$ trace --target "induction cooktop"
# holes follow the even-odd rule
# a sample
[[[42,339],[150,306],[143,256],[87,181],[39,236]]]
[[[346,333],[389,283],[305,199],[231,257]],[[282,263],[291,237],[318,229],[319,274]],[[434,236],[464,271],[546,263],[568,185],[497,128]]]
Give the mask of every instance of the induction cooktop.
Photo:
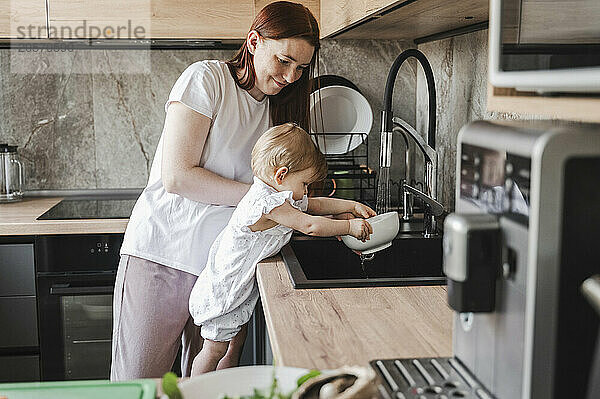
[[[38,217],[37,220],[58,220],[81,219],[116,219],[129,218],[137,198],[121,198],[68,198],[63,200]]]

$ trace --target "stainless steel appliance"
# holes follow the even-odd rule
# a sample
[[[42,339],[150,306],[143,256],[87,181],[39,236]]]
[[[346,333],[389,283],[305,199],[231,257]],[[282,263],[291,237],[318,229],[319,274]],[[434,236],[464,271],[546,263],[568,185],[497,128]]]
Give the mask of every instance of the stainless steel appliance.
[[[448,296],[450,305],[456,310],[454,337],[454,354],[497,398],[582,398],[586,396],[598,327],[598,319],[580,293],[580,284],[600,270],[600,205],[600,127],[559,128],[550,126],[519,126],[476,121],[462,129],[458,143],[456,214],[447,218],[445,234],[445,270],[448,277]]]
[[[23,196],[24,172],[23,165],[19,158],[17,151],[17,146],[10,146],[6,144],[0,144],[0,202],[12,202],[21,200]]]
[[[569,92],[600,92],[600,13],[600,3],[596,0],[555,0],[542,2],[535,0],[490,0],[489,78],[492,85],[499,87],[509,87],[523,90]]]
[[[457,157],[456,212],[446,217],[444,233],[444,270],[448,278],[448,302],[455,311],[453,338],[454,357],[449,359],[386,360],[372,363],[381,376],[384,396],[399,398],[428,397],[507,398],[585,398],[592,385],[591,373],[599,327],[598,318],[579,290],[583,281],[600,272],[600,125],[561,128],[548,124],[495,123],[479,121],[465,126],[459,135]]]

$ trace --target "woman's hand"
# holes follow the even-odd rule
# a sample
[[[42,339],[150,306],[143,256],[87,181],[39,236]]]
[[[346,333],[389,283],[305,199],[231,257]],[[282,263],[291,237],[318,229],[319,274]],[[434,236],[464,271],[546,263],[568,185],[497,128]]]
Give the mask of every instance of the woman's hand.
[[[374,210],[367,206],[363,204],[358,202],[354,202],[354,206],[351,212],[355,217],[359,217],[364,218],[366,219],[371,217],[376,216],[376,212]]]
[[[363,242],[367,241],[373,232],[371,225],[364,219],[358,218],[348,220],[349,224],[349,234]]]

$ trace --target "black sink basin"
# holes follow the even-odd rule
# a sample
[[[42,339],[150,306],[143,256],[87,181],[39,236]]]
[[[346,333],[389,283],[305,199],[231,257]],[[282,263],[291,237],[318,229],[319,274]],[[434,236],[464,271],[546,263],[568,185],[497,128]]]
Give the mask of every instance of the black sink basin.
[[[334,238],[319,238],[304,236],[294,236],[288,245],[283,248],[281,252],[293,284],[295,288],[328,288],[384,286],[433,285],[445,284],[446,280],[442,272],[442,237],[423,238],[421,234],[401,232],[393,242],[392,246],[376,253],[374,259],[364,263],[364,272],[361,266],[360,257],[351,251],[341,242]]]

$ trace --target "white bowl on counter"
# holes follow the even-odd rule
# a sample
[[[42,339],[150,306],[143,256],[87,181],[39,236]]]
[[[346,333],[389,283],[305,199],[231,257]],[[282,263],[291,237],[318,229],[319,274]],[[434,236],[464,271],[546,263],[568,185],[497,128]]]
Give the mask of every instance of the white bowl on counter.
[[[277,377],[277,381],[280,391],[286,394],[294,391],[297,387],[297,379],[307,373],[310,370],[301,368],[276,366],[260,366],[250,366],[236,367],[214,371],[196,376],[178,383],[179,388],[182,394],[185,399],[217,399],[222,398],[224,394],[230,397],[247,396],[252,395],[255,388],[267,392],[273,381],[273,376]],[[166,398],[166,394],[162,397]]]
[[[395,238],[399,231],[400,226],[398,213],[394,211],[395,212],[389,212],[366,219],[372,227],[373,232],[368,240],[363,242],[350,235],[342,236],[342,240],[346,246],[353,250],[358,251],[365,255],[371,254],[386,248],[392,245],[392,240]]]

